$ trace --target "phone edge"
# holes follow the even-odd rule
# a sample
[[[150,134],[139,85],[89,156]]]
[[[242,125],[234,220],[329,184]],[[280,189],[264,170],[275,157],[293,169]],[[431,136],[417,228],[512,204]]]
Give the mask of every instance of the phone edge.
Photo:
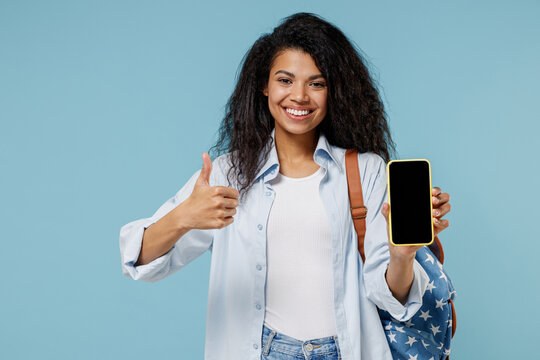
[[[433,213],[432,189],[431,169],[431,165],[429,159],[400,159],[398,160],[390,160],[387,164],[386,168],[387,178],[387,198],[390,209],[388,217],[388,236],[390,241],[392,245],[397,246],[429,246],[434,242],[435,234],[434,230]],[[408,244],[397,244],[393,242],[392,235],[391,209],[390,194],[390,164],[393,162],[404,162],[407,161],[424,161],[428,163],[429,182],[430,200],[431,233],[432,237],[430,243]]]

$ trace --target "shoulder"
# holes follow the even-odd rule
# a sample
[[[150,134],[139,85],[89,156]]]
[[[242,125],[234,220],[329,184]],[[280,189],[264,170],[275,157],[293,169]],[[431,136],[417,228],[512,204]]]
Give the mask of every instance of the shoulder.
[[[229,163],[231,156],[231,152],[220,155],[213,160],[213,165],[215,165],[221,169],[222,169]]]
[[[362,184],[369,188],[382,179],[386,182],[386,162],[381,156],[373,152],[357,152],[358,166]],[[346,169],[345,158],[346,149],[334,147],[335,154],[339,154],[339,160],[343,166],[343,169]]]
[[[379,155],[375,153],[371,152],[358,153],[359,164],[359,168],[362,184],[364,184],[369,194],[377,184],[380,183],[386,183],[386,164],[383,158]]]
[[[232,166],[231,159],[231,152],[223,154],[215,158],[212,162],[212,171],[210,179],[212,186],[230,186],[226,184],[227,180],[227,175],[229,170]]]
[[[373,152],[359,152],[357,153],[359,169],[362,174],[362,172],[366,173],[379,172],[381,168],[385,169],[386,163],[383,158],[379,155]],[[332,153],[343,166],[345,169],[345,156],[347,149],[343,148],[333,145],[331,145],[331,149]]]
[[[362,153],[358,153],[359,166],[365,166],[366,169],[374,170],[375,169],[379,170],[381,167],[385,167],[387,165],[386,164],[383,158],[379,155],[375,153],[371,152],[366,152]]]

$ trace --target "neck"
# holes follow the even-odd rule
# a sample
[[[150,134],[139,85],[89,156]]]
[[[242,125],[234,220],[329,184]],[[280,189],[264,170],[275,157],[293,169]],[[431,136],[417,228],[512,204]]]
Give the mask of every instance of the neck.
[[[284,131],[277,127],[275,129],[275,139],[277,155],[280,163],[285,162],[291,164],[301,163],[307,161],[313,161],[313,154],[316,148],[318,140],[318,129],[316,128],[304,134],[292,134]]]

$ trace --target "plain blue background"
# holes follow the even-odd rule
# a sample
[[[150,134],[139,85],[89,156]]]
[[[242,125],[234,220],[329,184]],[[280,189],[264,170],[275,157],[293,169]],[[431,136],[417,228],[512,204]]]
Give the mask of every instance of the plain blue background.
[[[525,358],[537,351],[540,292],[538,257],[538,151],[540,84],[540,4],[535,1],[354,1],[332,4],[328,1],[217,2],[133,1],[0,1],[0,222],[1,226],[0,353],[2,359],[202,359],[210,256],[207,252],[183,270],[156,284],[136,282],[121,275],[118,235],[122,224],[153,214],[202,164],[201,155],[212,145],[242,57],[259,35],[271,31],[281,18],[298,11],[314,11],[338,26],[364,51],[381,89],[400,158],[424,157],[432,161],[433,183],[451,194],[450,228],[441,235],[447,254],[446,266],[457,289],[458,331],[453,343],[453,359],[489,359]]]

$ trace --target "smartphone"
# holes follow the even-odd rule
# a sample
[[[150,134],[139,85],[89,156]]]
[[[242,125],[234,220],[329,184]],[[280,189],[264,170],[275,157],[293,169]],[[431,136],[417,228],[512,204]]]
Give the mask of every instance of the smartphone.
[[[404,160],[392,160],[387,165],[387,183],[390,208],[389,219],[389,235],[391,243],[398,246],[425,245],[431,244],[434,239],[432,207],[431,168],[428,159],[406,159]]]

